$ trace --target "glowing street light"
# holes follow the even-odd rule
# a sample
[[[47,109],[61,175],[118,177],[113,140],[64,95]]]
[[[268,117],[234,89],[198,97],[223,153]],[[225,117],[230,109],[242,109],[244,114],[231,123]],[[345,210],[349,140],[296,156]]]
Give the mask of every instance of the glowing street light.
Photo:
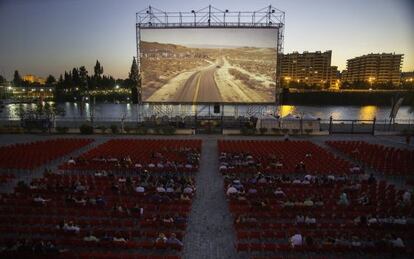
[[[117,85],[116,84],[115,89],[119,89],[119,85]]]

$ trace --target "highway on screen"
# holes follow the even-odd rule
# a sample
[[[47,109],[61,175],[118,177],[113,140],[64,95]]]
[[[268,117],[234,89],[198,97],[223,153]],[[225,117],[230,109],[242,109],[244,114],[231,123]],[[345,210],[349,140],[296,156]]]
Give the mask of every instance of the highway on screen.
[[[221,58],[220,61],[209,66],[199,71],[193,73],[187,80],[184,84],[184,86],[179,89],[173,98],[173,101],[180,102],[220,102],[222,98],[219,90],[214,78],[214,73],[223,65],[223,61]]]

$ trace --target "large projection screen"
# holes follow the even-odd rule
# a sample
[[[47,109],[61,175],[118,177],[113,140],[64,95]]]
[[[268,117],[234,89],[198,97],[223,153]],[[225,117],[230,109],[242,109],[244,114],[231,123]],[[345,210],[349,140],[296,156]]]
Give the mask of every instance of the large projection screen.
[[[140,62],[142,93],[142,102],[167,103],[271,103],[275,102],[278,28],[170,28],[166,29],[146,28],[140,30]]]

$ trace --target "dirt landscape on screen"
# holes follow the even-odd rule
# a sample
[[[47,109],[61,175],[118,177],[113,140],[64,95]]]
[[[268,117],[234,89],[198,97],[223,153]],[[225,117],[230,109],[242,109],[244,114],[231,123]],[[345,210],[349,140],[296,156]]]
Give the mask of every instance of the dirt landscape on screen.
[[[143,100],[147,102],[252,102],[257,103],[274,101],[275,88],[276,48],[237,47],[232,48],[216,46],[209,46],[192,48],[180,45],[141,41],[141,64],[143,95]]]

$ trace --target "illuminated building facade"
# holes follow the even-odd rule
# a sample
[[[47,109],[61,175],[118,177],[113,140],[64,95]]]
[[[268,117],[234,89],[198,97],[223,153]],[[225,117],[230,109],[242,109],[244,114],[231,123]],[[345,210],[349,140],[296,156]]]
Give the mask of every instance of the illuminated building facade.
[[[305,84],[308,85],[316,85],[327,88],[328,87],[335,88],[338,83],[337,78],[338,71],[336,66],[331,66],[332,51],[329,51],[322,52],[319,51],[315,52],[305,52],[301,53],[295,52],[281,55],[281,76],[287,86],[292,82]]]
[[[342,76],[342,82],[347,82],[351,83],[358,82],[368,82],[371,84],[384,84],[391,83],[394,85],[400,85],[401,81],[401,70],[403,55],[390,53],[374,54],[369,54],[347,60],[347,70],[343,71]]]

